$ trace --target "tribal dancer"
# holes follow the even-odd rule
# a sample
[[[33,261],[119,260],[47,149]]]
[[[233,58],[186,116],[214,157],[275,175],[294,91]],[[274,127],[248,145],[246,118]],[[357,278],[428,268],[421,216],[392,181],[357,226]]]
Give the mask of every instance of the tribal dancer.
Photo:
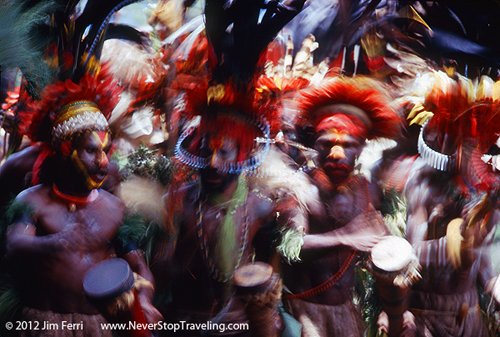
[[[498,176],[481,161],[481,157],[497,140],[499,133],[499,99],[494,87],[499,85],[486,77],[475,83],[458,75],[456,80],[441,72],[436,72],[430,89],[422,103],[414,107],[412,117],[419,118],[428,115],[418,138],[419,165],[411,174],[405,191],[408,204],[407,237],[415,248],[422,267],[422,280],[414,285],[410,299],[411,310],[416,318],[416,336],[471,336],[487,336],[488,332],[480,313],[477,283],[491,293],[497,279],[492,272],[490,257],[491,240],[499,220],[498,203]],[[498,289],[493,297],[499,303]]]
[[[138,290],[142,306],[150,321],[157,321],[161,316],[151,304],[153,292],[153,278],[140,252],[131,245],[117,240],[117,234],[124,217],[124,207],[119,199],[100,188],[106,179],[108,169],[111,140],[107,119],[118,98],[119,90],[113,82],[108,79],[87,75],[77,84],[69,80],[49,85],[43,92],[41,101],[34,101],[21,116],[31,138],[43,141],[46,155],[39,164],[42,174],[50,174],[43,184],[32,187],[19,194],[11,208],[12,218],[6,237],[6,257],[12,269],[16,287],[21,295],[23,320],[54,323],[59,327],[62,321],[78,323],[83,322],[82,336],[98,336],[111,335],[111,332],[101,330],[100,323],[105,321],[94,305],[89,302],[82,289],[82,281],[87,271],[99,262],[119,254],[128,262],[143,286]],[[73,332],[67,329],[45,330],[23,330],[21,336],[72,336]]]
[[[379,202],[379,191],[364,177],[355,172],[356,160],[368,139],[397,136],[399,130],[400,118],[390,106],[388,98],[380,88],[381,84],[367,78],[356,78],[352,79],[339,77],[327,80],[305,92],[298,100],[303,119],[300,123],[304,144],[317,151],[316,166],[310,173],[313,183],[319,190],[321,207],[310,212],[307,226],[292,229],[302,237],[300,260],[283,267],[284,284],[290,292],[285,296],[292,313],[303,325],[303,336],[362,336],[363,330],[360,314],[353,304],[354,265],[359,252],[368,251],[387,232],[381,214],[376,210]]]
[[[23,110],[26,99],[38,99],[41,90],[49,83],[70,79],[77,83],[84,74],[93,73],[102,66],[99,60],[103,47],[104,41],[111,38],[136,41],[140,40],[141,34],[131,27],[123,25],[110,25],[110,19],[118,10],[136,1],[109,0],[104,4],[97,0],[86,1],[83,7],[80,1],[73,1],[62,4],[61,1],[22,1],[2,2],[0,10],[4,24],[0,33],[2,41],[10,41],[0,51],[0,64],[2,68],[12,67],[21,69],[23,78],[19,100],[12,108],[17,122],[17,110]],[[41,182],[33,166],[40,162],[45,151],[37,139],[29,139],[30,145],[10,156],[0,167],[0,188],[2,192],[0,199],[0,208],[5,207],[20,191]],[[111,162],[108,178],[102,188],[112,191],[117,183],[113,178],[118,176],[118,168]],[[11,133],[12,138],[19,137],[19,142],[13,142],[12,152],[18,150],[22,136],[29,136],[14,127]]]
[[[275,101],[257,87],[254,72],[261,53],[285,23],[293,17],[303,5],[302,1],[279,2],[267,5],[241,1],[227,2],[206,1],[206,31],[197,36],[194,32],[179,49],[187,50],[185,62],[177,62],[177,77],[173,84],[181,91],[177,115],[190,121],[176,143],[175,152],[177,159],[183,164],[197,170],[192,175],[195,179],[184,179],[180,171],[167,196],[168,227],[177,239],[170,253],[172,266],[164,271],[171,273],[173,297],[165,316],[174,321],[205,322],[219,312],[216,321],[239,322],[246,320],[242,306],[238,309],[237,301],[232,298],[232,278],[236,268],[254,260],[269,261],[275,215],[272,200],[250,186],[246,175],[259,167],[269,151],[271,134],[275,132]],[[257,20],[260,12],[266,12],[261,20]],[[258,137],[262,142],[255,142]]]
[[[259,236],[265,238],[262,232],[272,218],[272,205],[270,201],[251,191],[246,180],[245,172],[255,169],[263,159],[264,154],[268,151],[269,144],[263,145],[261,149],[254,148],[254,138],[259,137],[269,137],[269,127],[266,122],[250,119],[250,115],[244,115],[249,107],[238,106],[234,101],[227,105],[219,101],[209,104],[210,113],[204,114],[195,134],[191,129],[179,139],[177,147],[177,156],[180,161],[199,170],[199,180],[183,184],[168,195],[170,216],[174,218],[177,234],[177,242],[173,259],[174,263],[173,302],[171,307],[176,309],[175,318],[193,321],[205,321],[217,313],[226,302],[232,276],[237,267],[251,261],[254,252],[258,260],[267,260],[267,251],[261,240],[255,240]],[[228,91],[228,87],[220,87],[225,93],[223,99],[235,93]]]

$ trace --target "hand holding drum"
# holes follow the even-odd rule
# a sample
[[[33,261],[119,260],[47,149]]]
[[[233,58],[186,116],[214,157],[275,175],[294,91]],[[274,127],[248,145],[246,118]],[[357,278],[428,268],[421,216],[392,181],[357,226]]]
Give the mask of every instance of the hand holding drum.
[[[94,266],[87,272],[83,281],[84,292],[108,321],[124,323],[133,322],[146,326],[147,321],[138,298],[136,280],[136,278],[129,265],[126,261],[120,258],[112,258],[101,262]],[[138,329],[133,331],[120,331],[120,333],[126,332],[130,337],[148,337],[152,336],[151,332],[146,329]]]

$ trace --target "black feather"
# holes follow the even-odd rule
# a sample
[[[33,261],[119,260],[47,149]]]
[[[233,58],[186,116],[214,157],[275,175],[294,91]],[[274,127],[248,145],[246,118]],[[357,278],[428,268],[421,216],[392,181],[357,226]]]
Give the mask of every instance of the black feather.
[[[271,1],[235,0],[231,2],[219,0],[207,0],[205,8],[206,26],[206,32],[216,57],[217,66],[213,73],[213,79],[218,82],[222,82],[231,78],[238,83],[246,83],[253,75],[257,61],[262,51],[284,25],[292,19],[303,8],[304,0],[293,0],[286,2]]]
[[[150,47],[150,40],[146,34],[130,26],[121,24],[116,24],[110,23],[105,36],[105,40],[112,39],[118,39],[130,41],[144,47]]]
[[[26,88],[29,94],[36,98],[39,92],[52,78],[52,74],[48,66],[43,60],[43,53],[48,42],[46,38],[36,34],[37,30],[48,21],[49,14],[57,5],[55,1],[45,1],[30,6],[26,3],[22,1],[2,1],[0,4],[0,22],[2,22],[0,30],[0,68],[20,68],[27,82]]]

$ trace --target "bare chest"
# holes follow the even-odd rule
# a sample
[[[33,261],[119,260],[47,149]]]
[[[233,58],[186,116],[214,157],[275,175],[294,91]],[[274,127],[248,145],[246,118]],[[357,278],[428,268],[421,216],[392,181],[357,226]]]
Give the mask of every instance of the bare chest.
[[[117,233],[120,225],[120,218],[117,214],[113,214],[113,210],[104,210],[97,205],[89,207],[83,207],[72,212],[63,206],[59,205],[50,205],[37,210],[36,224],[37,228],[37,235],[43,235],[58,234],[63,237],[71,238],[71,241],[77,241],[81,243],[80,247],[85,250],[93,250],[108,246]]]
[[[356,210],[360,205],[356,205],[356,198],[351,194],[337,194],[332,197],[324,202],[327,217],[333,219],[337,222],[341,224],[347,223],[351,219],[355,216]]]
[[[222,204],[214,205],[202,200],[198,200],[185,210],[183,223],[178,248],[186,252],[185,256],[190,253],[202,259],[203,263],[207,267],[212,278],[224,282],[230,279],[234,270],[241,265],[250,261],[255,252],[254,239],[263,225],[265,219],[270,218],[263,216],[271,211],[257,202],[260,201],[250,196],[235,207]],[[186,250],[188,246],[192,247],[190,252]]]

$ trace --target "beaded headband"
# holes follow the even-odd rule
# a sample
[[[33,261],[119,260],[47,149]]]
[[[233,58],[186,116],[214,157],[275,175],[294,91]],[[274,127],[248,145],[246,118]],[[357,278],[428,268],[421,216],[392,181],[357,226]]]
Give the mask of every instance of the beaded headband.
[[[56,119],[52,131],[52,142],[59,142],[69,139],[73,134],[89,130],[103,131],[108,129],[109,126],[107,120],[94,102],[81,100],[73,102],[64,106],[61,110],[58,117]]]
[[[262,148],[249,158],[245,160],[236,162],[227,162],[222,164],[222,167],[217,169],[223,173],[238,174],[242,172],[251,172],[261,165],[270,148],[271,139],[270,138],[270,125],[264,117],[259,120],[255,120],[247,117],[239,117],[242,118],[251,125],[253,125],[261,132],[263,137],[256,137],[260,140],[256,143],[264,144]],[[184,145],[184,141],[195,132],[196,127],[192,127],[187,129],[182,133],[177,142],[174,150],[176,158],[184,164],[197,169],[202,169],[208,167],[209,163],[209,157],[202,157],[189,152]]]

